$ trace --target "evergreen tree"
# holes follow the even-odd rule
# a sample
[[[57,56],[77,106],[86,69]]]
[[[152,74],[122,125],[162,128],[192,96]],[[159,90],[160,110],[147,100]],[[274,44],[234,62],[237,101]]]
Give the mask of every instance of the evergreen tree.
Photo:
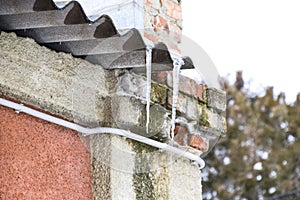
[[[264,95],[251,97],[249,92],[245,88],[241,88],[239,84],[230,85],[225,79],[222,82],[227,93],[227,134],[221,138],[213,150],[205,158],[207,165],[203,170],[203,183],[204,199],[237,200],[243,199],[247,200],[268,199],[300,199],[300,93],[297,97],[295,102],[290,105],[286,104],[284,92],[280,94],[275,98],[273,92],[273,87],[267,88]],[[237,80],[241,81],[240,72]]]

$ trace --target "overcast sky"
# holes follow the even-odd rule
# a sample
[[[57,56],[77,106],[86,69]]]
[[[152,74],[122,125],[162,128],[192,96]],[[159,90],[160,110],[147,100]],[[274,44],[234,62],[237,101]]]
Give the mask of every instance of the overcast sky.
[[[191,38],[203,48],[213,61],[219,71],[220,75],[225,76],[229,73],[234,75],[236,70],[242,70],[246,80],[254,80],[250,87],[254,90],[258,90],[262,91],[263,87],[270,86],[274,86],[275,92],[284,91],[289,101],[294,101],[296,95],[300,90],[300,73],[298,73],[300,66],[300,0],[253,0],[249,1],[243,0],[183,0],[183,32],[185,36]]]

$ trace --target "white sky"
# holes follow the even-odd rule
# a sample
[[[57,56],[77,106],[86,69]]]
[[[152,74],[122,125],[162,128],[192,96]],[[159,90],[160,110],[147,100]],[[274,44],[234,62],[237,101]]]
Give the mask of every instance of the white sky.
[[[275,92],[284,91],[288,101],[294,101],[297,93],[300,92],[300,80],[299,76],[300,58],[300,0],[295,0],[214,0],[183,0],[183,34],[197,43],[203,48],[213,61],[222,77],[231,74],[230,79],[235,79],[235,71],[239,70],[243,70],[244,80],[254,80],[251,84],[252,90],[258,90],[261,92],[264,87],[269,86],[274,86]]]

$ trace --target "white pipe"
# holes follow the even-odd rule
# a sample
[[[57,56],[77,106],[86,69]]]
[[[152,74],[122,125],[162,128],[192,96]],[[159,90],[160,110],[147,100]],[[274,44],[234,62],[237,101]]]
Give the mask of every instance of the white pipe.
[[[168,151],[187,158],[199,164],[200,169],[204,168],[205,164],[204,160],[198,156],[175,147],[169,145],[165,143],[160,142],[141,136],[125,130],[114,128],[101,127],[93,128],[87,128],[71,122],[61,119],[52,116],[35,110],[21,104],[18,104],[14,102],[0,98],[0,105],[2,105],[13,109],[19,112],[23,112],[43,120],[74,130],[79,132],[86,136],[94,134],[103,133],[110,133],[126,137],[149,145],[160,149]]]

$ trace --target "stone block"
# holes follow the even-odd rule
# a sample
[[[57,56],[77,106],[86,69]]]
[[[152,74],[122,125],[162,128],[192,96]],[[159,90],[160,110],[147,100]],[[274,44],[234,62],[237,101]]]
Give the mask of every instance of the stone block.
[[[112,99],[111,104],[111,108],[113,123],[119,128],[126,130],[151,138],[155,138],[159,140],[166,140],[167,136],[164,133],[163,129],[165,124],[166,117],[169,113],[163,107],[157,104],[150,105],[150,112],[149,133],[146,133],[146,105],[136,98],[132,96],[123,96],[115,95]]]
[[[208,125],[208,127],[218,131],[221,133],[225,133],[226,131],[226,121],[225,117],[219,114],[213,110],[211,109],[206,109],[206,118]]]
[[[8,97],[13,98],[49,112],[56,115],[62,116],[79,124],[95,126],[100,125],[99,122],[105,122],[109,117],[107,114],[107,104],[102,100],[109,96],[111,88],[114,88],[115,81],[110,81],[115,76],[113,72],[105,70],[100,66],[94,65],[81,59],[74,58],[70,55],[62,53],[57,53],[37,44],[31,39],[18,38],[15,34],[9,33],[1,32],[0,41],[0,92]]]
[[[207,91],[207,103],[208,107],[224,112],[223,111],[227,110],[226,109],[226,95],[225,91],[219,90],[215,88],[208,88]]]
[[[187,98],[188,98],[187,104],[186,115],[187,118],[193,120],[197,120],[202,116],[203,110],[204,108],[205,110],[205,106],[202,104],[201,104],[196,100],[192,98],[186,97]]]
[[[163,106],[167,105],[166,104],[167,96],[168,89],[163,85],[162,85],[152,82],[151,87],[151,92],[150,97],[151,95],[151,100],[153,103],[157,103]]]
[[[123,96],[132,96],[137,98],[146,103],[146,96],[147,86],[146,77],[134,74],[127,71],[119,71],[116,73],[117,79],[116,89],[116,94]],[[167,88],[163,85],[159,84],[155,82],[151,82],[151,91],[150,95],[152,103],[157,103],[164,106],[166,103]]]

